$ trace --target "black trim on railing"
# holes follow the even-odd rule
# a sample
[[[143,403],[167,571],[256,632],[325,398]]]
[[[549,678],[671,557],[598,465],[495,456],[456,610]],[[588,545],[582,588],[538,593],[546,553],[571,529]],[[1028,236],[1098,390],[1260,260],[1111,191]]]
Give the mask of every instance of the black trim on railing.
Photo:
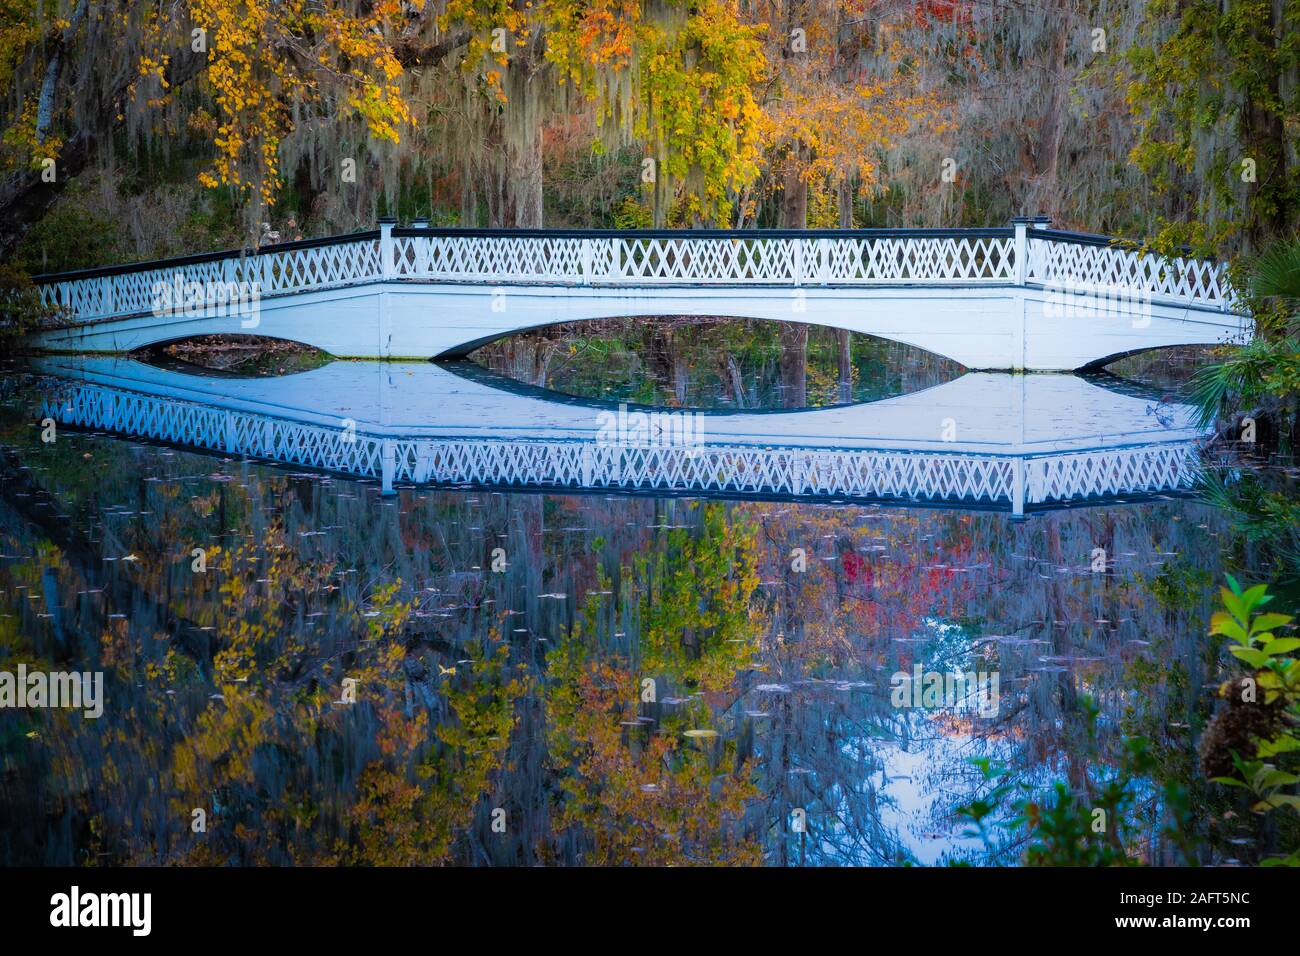
[[[1011,239],[1016,235],[1014,227],[947,228],[815,229],[796,230],[776,229],[698,229],[632,230],[481,228],[393,228],[392,235],[397,238],[441,237],[450,238],[531,238],[654,239],[894,239],[900,238]],[[143,271],[180,267],[239,257],[292,251],[353,242],[375,241],[381,238],[381,229],[272,244],[249,250],[230,250],[33,276],[33,281],[42,284],[89,279]],[[1029,228],[1028,237],[1096,246],[1110,246],[1136,241],[1062,230]]]
[[[1075,244],[1099,246],[1110,246],[1130,241],[1097,234],[1079,233],[1061,230],[1030,228],[1028,234],[1030,238],[1041,238],[1067,242]]]
[[[1142,247],[1144,243],[1139,240],[1117,237],[1109,237],[1102,235],[1047,229],[1031,229],[1028,235],[1076,244],[1122,248],[1128,250]],[[1179,255],[1184,258],[1193,257],[1191,248],[1185,245],[1180,248]],[[1204,256],[1196,258],[1212,264],[1217,261],[1215,257]]]
[[[1002,227],[959,229],[726,229],[598,230],[591,229],[473,228],[422,228],[407,227],[393,229],[393,237],[404,238],[433,237],[460,238],[560,238],[623,239],[802,239],[887,238],[987,238],[1008,239],[1014,237],[1014,229]]]
[[[742,230],[611,230],[486,229],[452,228],[394,228],[393,237],[572,238],[732,238],[736,239],[755,238],[1012,238],[1015,230],[1008,228],[943,229],[791,230],[758,229]],[[241,256],[246,250],[224,250],[186,256],[32,276],[33,282],[46,283],[80,280],[135,272],[197,264]],[[381,235],[380,229],[362,232],[266,245],[254,250],[247,250],[248,255],[289,251],[353,242],[378,240]]]
[[[33,276],[32,281],[38,283],[70,281],[203,263],[231,258],[306,249],[349,242],[372,241],[380,239],[379,229],[355,233],[264,245],[256,249],[247,250],[235,249],[104,267],[97,267],[58,273],[49,273]]]

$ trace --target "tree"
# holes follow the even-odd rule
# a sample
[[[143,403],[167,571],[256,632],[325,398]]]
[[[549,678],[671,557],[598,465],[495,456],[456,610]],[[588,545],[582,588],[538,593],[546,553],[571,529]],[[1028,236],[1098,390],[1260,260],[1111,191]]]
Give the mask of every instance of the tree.
[[[547,5],[550,28],[546,55],[562,68],[562,81],[570,82],[592,102],[608,136],[631,137],[647,149],[641,176],[648,189],[654,225],[731,225],[745,210],[736,208],[745,191],[760,173],[761,121],[758,92],[767,75],[768,63],[761,40],[767,25],[745,20],[736,0],[707,0],[690,4],[677,0],[661,5],[623,0],[599,0],[586,4],[558,0]]]
[[[781,194],[776,220],[784,228],[808,228],[809,187],[839,193],[838,225],[853,227],[852,187],[864,196],[879,188],[880,157],[898,138],[915,129],[924,129],[931,135],[951,129],[943,100],[936,92],[922,88],[915,73],[905,62],[912,52],[899,41],[872,35],[871,21],[861,15],[861,4],[852,0],[794,0],[779,11],[780,28],[768,32],[768,56],[774,67],[763,103],[763,143],[774,188]]]
[[[81,2],[69,20],[50,15],[45,3],[9,10],[0,24],[0,58],[17,94],[5,124],[0,166],[7,174],[0,188],[0,212],[11,226],[4,238],[10,248],[25,226],[39,218],[61,189],[106,148],[114,131],[123,130],[141,146],[197,137],[208,142],[215,153],[211,167],[199,176],[204,186],[229,186],[248,201],[251,223],[275,200],[290,135],[318,140],[358,122],[377,142],[396,143],[412,118],[398,80],[403,70],[394,40],[412,8],[395,0],[330,0],[324,4],[295,0],[196,0],[160,8],[117,1],[90,6]],[[198,78],[203,80],[197,99],[179,95]]]
[[[1300,69],[1300,4],[1290,0],[1160,0],[1148,6],[1141,40],[1127,54],[1131,72],[1128,97],[1137,136],[1131,159],[1152,177],[1156,190],[1180,197],[1176,218],[1164,220],[1156,244],[1171,248],[1188,242],[1203,252],[1234,247],[1236,230],[1243,229],[1248,248],[1257,250],[1270,239],[1291,237],[1300,223],[1300,168],[1295,159],[1295,137],[1286,129],[1300,110],[1300,91],[1282,79]]]

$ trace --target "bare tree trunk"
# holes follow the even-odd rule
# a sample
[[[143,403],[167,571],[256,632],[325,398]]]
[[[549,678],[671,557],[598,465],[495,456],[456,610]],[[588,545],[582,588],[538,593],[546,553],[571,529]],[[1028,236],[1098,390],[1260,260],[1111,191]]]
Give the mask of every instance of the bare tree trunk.
[[[838,196],[838,215],[840,228],[851,229],[855,227],[854,214],[855,191],[851,177],[846,175],[839,183]]]
[[[487,209],[487,227],[492,228],[503,228],[511,225],[512,214],[506,184],[506,171],[505,146],[498,140],[492,154],[486,165],[483,192]]]
[[[558,342],[548,339],[544,339],[539,342],[534,356],[532,380],[532,384],[546,388],[550,365],[559,348]]]
[[[105,93],[103,100],[105,108],[99,112],[97,124],[84,126],[69,135],[57,158],[56,173],[52,181],[46,181],[41,170],[26,169],[9,175],[0,183],[0,223],[4,224],[0,232],[0,257],[7,257],[18,243],[29,226],[42,217],[67,184],[87,166],[101,140],[122,124],[120,104],[126,99],[129,84],[139,79],[133,73],[121,86]],[[188,48],[170,60],[165,74],[169,87],[173,90],[198,76],[207,66],[207,55],[188,52]]]
[[[463,176],[462,186],[460,220],[459,225],[470,228],[477,226],[478,218],[478,197],[473,177],[466,172]]]
[[[1259,250],[1270,240],[1294,234],[1298,209],[1293,199],[1289,201],[1285,184],[1292,181],[1287,169],[1289,152],[1283,118],[1278,110],[1266,107],[1260,101],[1280,103],[1280,76],[1273,70],[1263,81],[1267,91],[1263,96],[1247,93],[1241,121],[1246,145],[1256,159],[1261,176],[1258,187],[1260,195],[1252,205],[1255,215],[1249,216],[1248,250]],[[1254,24],[1255,39],[1262,45],[1277,48],[1279,33],[1277,25],[1283,15],[1276,1],[1270,5],[1269,21]],[[1266,197],[1275,200],[1261,202]]]
[[[653,170],[652,199],[653,226],[657,229],[665,228],[672,197],[671,184],[666,169],[666,163],[667,155],[665,146],[661,143],[656,150]]]
[[[525,53],[511,60],[504,82],[507,95],[505,108],[493,117],[488,133],[490,149],[483,174],[488,211],[488,226],[494,228],[540,228],[543,223],[543,141],[539,84],[529,82],[535,70],[531,54]]]
[[[782,322],[779,327],[779,340],[781,348],[779,362],[783,404],[790,408],[804,407],[807,403],[807,359],[808,325]],[[783,228],[802,229],[807,228],[807,210],[808,184],[802,174],[796,146],[787,161],[780,211],[780,223]]]
[[[61,32],[45,73],[38,102],[35,130],[35,137],[38,145],[44,143],[54,116],[58,85],[63,69],[65,50],[74,40],[87,11],[88,0],[80,0],[68,26]]]
[[[737,407],[741,408],[745,407],[745,397],[742,376],[738,364],[734,355],[728,353],[719,357],[720,373]]]
[[[836,329],[839,390],[839,401],[846,403],[852,401],[852,358],[851,351],[852,347],[851,334],[848,330]]]
[[[780,211],[781,227],[791,229],[807,229],[807,213],[808,185],[798,165],[792,156],[784,178],[784,186]]]
[[[783,398],[783,405],[788,408],[799,408],[807,406],[807,351],[809,328],[806,324],[782,322],[780,326],[780,368]]]
[[[1069,84],[1066,74],[1066,61],[1068,32],[1063,23],[1054,36],[1048,81],[1051,91],[1034,156],[1035,179],[1030,191],[1029,204],[1032,208],[1025,210],[1031,214],[1043,214],[1055,217],[1059,214],[1060,199],[1059,180],[1059,159],[1065,123],[1065,110]]]
[[[535,126],[528,130],[526,141],[511,158],[509,179],[506,187],[512,226],[520,228],[541,228],[543,224],[543,142],[541,129]]]
[[[542,96],[543,84],[540,74],[546,67],[541,48],[535,44],[511,57],[505,81],[507,101],[499,119],[504,147],[504,181],[502,191],[505,207],[504,215],[505,225],[521,228],[540,228],[543,223],[543,146],[544,104]]]

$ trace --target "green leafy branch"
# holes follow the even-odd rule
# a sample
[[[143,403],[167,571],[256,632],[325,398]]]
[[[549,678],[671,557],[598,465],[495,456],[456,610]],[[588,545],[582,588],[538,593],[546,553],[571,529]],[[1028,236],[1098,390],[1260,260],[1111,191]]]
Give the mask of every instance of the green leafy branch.
[[[1222,785],[1246,790],[1254,798],[1250,809],[1263,815],[1283,806],[1300,813],[1300,796],[1291,791],[1300,781],[1300,775],[1278,766],[1278,758],[1300,750],[1296,729],[1300,724],[1300,659],[1293,655],[1300,646],[1300,638],[1279,636],[1273,632],[1292,623],[1292,616],[1273,612],[1259,612],[1272,599],[1263,583],[1244,590],[1230,574],[1227,587],[1220,590],[1224,609],[1211,617],[1211,634],[1226,636],[1234,642],[1228,651],[1255,670],[1244,687],[1251,688],[1250,681],[1264,693],[1263,706],[1278,710],[1276,731],[1250,738],[1256,753],[1244,756],[1234,750],[1231,757],[1238,776],[1216,776],[1210,779]],[[1268,858],[1261,862],[1265,866],[1300,866],[1300,847],[1285,858]]]

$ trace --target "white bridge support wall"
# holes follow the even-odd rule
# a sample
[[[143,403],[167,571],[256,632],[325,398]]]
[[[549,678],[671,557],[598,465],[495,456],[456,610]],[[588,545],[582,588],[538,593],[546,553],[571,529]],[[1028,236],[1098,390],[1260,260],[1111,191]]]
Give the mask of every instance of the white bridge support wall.
[[[125,352],[165,341],[206,334],[257,334],[307,343],[340,357],[427,358],[460,355],[499,336],[562,322],[660,315],[717,316],[811,323],[900,341],[953,359],[971,369],[1075,370],[1130,352],[1168,346],[1241,342],[1250,329],[1246,318],[1233,312],[1220,266],[1191,260],[1167,260],[1033,230],[1022,221],[1012,230],[972,231],[970,237],[927,235],[735,238],[686,233],[672,236],[591,238],[555,235],[394,234],[389,224],[374,237],[351,237],[242,258],[222,258],[41,282],[41,295],[75,313],[70,327],[41,332],[32,344],[53,351]],[[259,291],[255,312],[200,308],[188,312],[150,308],[151,291],[180,277],[193,282],[244,284]]]
[[[1237,316],[1150,303],[1137,315],[1100,310],[1086,295],[1075,306],[1068,297],[1036,289],[1007,288],[787,289],[649,287],[638,289],[536,286],[498,286],[382,282],[276,298],[262,303],[256,324],[243,317],[140,316],[98,322],[42,335],[41,346],[54,351],[127,352],[160,342],[197,335],[254,334],[302,342],[343,358],[429,358],[457,356],[500,336],[563,322],[640,316],[693,315],[799,322],[849,330],[909,344],[954,360],[971,369],[1075,370],[1126,353],[1173,345],[1216,344],[1241,340],[1246,328]]]

